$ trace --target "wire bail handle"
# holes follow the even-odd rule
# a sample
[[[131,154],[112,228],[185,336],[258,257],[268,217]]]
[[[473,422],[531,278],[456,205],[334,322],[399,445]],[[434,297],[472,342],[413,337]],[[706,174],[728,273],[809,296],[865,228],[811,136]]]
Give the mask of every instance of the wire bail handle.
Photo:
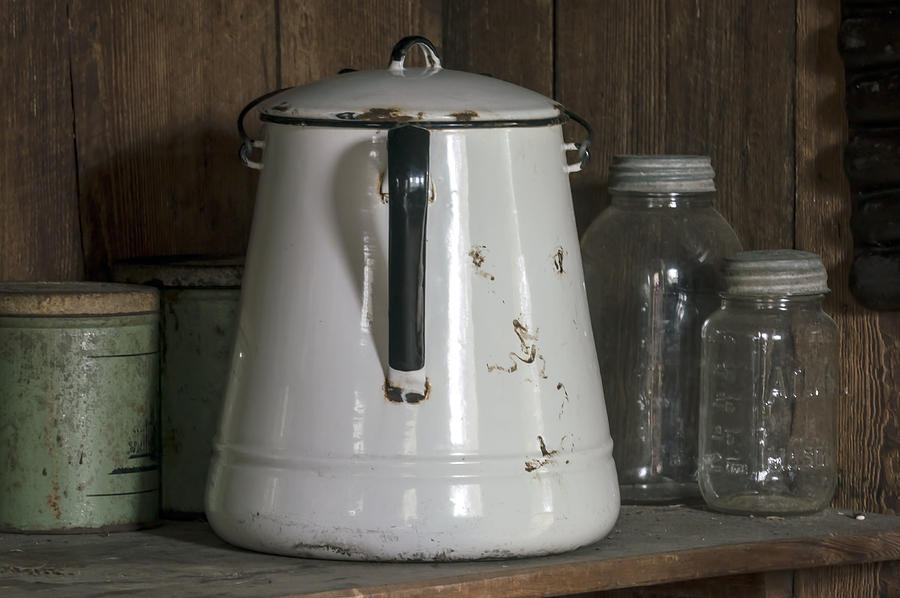
[[[585,139],[577,143],[573,142],[565,143],[563,147],[564,151],[577,151],[579,161],[566,166],[566,172],[571,173],[581,171],[587,164],[590,158],[590,149],[593,143],[594,133],[593,129],[586,120],[568,109],[563,109],[564,114],[585,129],[587,135]]]

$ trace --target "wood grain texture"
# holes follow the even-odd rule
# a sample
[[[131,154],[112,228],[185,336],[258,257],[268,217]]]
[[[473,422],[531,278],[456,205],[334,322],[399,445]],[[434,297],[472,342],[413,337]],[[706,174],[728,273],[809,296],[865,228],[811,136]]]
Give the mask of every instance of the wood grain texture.
[[[710,3],[687,0],[616,2],[581,2],[559,0],[556,11],[556,88],[559,101],[586,117],[595,126],[597,142],[588,172],[573,178],[579,227],[583,230],[601,208],[609,159],[616,153],[689,153],[710,155],[717,173],[718,207],[737,232],[745,248],[791,247],[793,240],[793,188],[794,4],[777,0]]]
[[[648,557],[626,560],[617,559],[512,572],[506,575],[478,574],[440,580],[426,588],[429,593],[465,598],[502,595],[510,598],[565,595],[636,585],[649,585],[708,577],[731,576],[747,570],[746,564],[755,571],[779,571],[790,561],[795,568],[818,567],[825,563],[842,562],[838,554],[844,551],[868,550],[854,541],[846,543],[829,540],[812,540],[761,546],[737,545],[719,548],[714,554],[688,551],[658,559]],[[794,584],[794,597],[811,596],[822,598],[829,596],[861,598],[867,594],[858,594],[856,588],[865,588],[872,580],[852,573],[872,568],[870,563],[858,570],[848,567],[838,567],[836,577],[840,582],[829,585],[830,580],[821,581],[813,574],[802,578],[801,583],[809,581],[815,589],[834,587],[837,593],[797,594],[797,580]],[[412,598],[423,595],[422,583],[397,583],[388,586],[354,589],[353,595],[368,598]],[[338,598],[346,595],[346,590],[293,594],[291,598]],[[896,560],[900,554],[900,537],[888,540],[884,537],[874,541],[880,544],[885,540],[894,545],[886,559]],[[785,594],[774,586],[771,592],[779,598]]]
[[[602,592],[594,592],[578,595],[578,598],[723,598],[723,590],[727,588],[728,598],[793,598],[793,575],[791,571],[775,571],[770,573],[750,574],[713,578],[668,584]]]
[[[897,398],[900,393],[893,370],[900,361],[900,354],[890,332],[900,330],[900,314],[874,314],[860,308],[849,294],[848,281],[853,249],[848,181],[841,170],[841,153],[846,141],[842,96],[842,68],[835,44],[841,9],[837,0],[829,1],[829,11],[813,0],[803,0],[798,7],[798,19],[797,140],[797,248],[821,253],[828,270],[831,292],[826,301],[826,308],[836,320],[842,332],[841,383],[845,396],[839,403],[839,462],[842,473],[835,504],[847,508],[884,511],[888,509],[883,458],[888,450],[898,448],[886,444],[888,427],[898,416]]]
[[[831,292],[826,301],[826,310],[834,317],[842,333],[840,376],[842,395],[838,405],[838,459],[840,474],[835,504],[843,508],[894,512],[897,507],[897,472],[900,468],[898,434],[900,382],[895,371],[900,360],[900,313],[876,314],[862,309],[849,294],[848,280],[853,254],[853,242],[850,229],[851,207],[848,182],[841,168],[842,152],[847,139],[843,101],[843,68],[836,45],[841,13],[840,1],[799,0],[797,7],[797,88],[796,115],[797,195],[796,228],[797,248],[821,253],[828,270]],[[879,583],[877,566],[838,569],[820,574],[806,573],[797,575],[794,588],[798,598],[824,598],[850,596],[872,596]]]
[[[554,43],[553,0],[495,0],[488,3],[477,0],[445,0],[443,17],[444,63],[448,68],[488,74],[552,97],[553,93],[553,47]]]
[[[365,69],[382,69],[388,67],[391,50],[397,41],[408,35],[422,35],[428,38],[440,49],[442,41],[441,30],[441,0],[279,0],[280,48],[281,79],[284,86],[294,86],[333,76],[342,68]],[[411,52],[407,64],[418,64],[419,52]]]
[[[893,594],[880,594],[878,590],[879,584],[878,579],[882,565],[877,563],[840,567],[829,567],[795,572],[794,580],[795,598],[891,598]]]
[[[114,0],[72,0],[73,82],[82,219],[87,269],[90,276],[102,276],[111,261],[129,257],[186,253],[227,254],[243,253],[248,236],[256,176],[241,166],[236,156],[239,140],[235,126],[236,116],[247,100],[276,87],[276,46],[274,2],[215,0],[200,2],[173,0],[139,0],[125,3]]]
[[[316,596],[320,598],[343,596],[415,597],[422,596],[551,596],[663,584],[711,577],[782,571],[794,567],[821,567],[900,558],[900,517],[870,515],[861,521],[833,510],[805,517],[770,519],[724,515],[689,507],[624,507],[614,530],[607,538],[577,550],[553,556],[504,560],[434,563],[375,563],[298,559],[250,552],[224,544],[204,523],[172,522],[153,530],[108,535],[46,536],[36,543],[33,536],[0,533],[0,595],[17,595],[32,590],[60,590],[71,596],[126,594],[133,596]]]
[[[900,561],[893,561],[873,565],[879,569],[879,583],[877,595],[881,598],[888,598],[900,596]]]
[[[0,157],[0,280],[67,280],[81,278],[82,270],[71,97],[68,31],[66,4],[63,0],[37,3],[26,0],[11,0],[0,4],[0,64],[4,85],[4,98],[0,106],[0,142],[3,148]]]

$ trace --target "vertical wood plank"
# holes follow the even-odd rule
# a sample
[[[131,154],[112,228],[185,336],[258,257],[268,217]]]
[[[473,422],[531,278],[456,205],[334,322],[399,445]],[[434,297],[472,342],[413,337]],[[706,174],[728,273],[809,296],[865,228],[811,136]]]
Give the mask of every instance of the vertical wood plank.
[[[690,153],[711,155],[717,173],[718,207],[737,232],[745,248],[791,247],[793,240],[793,180],[794,12],[793,3],[777,0],[707,3],[688,0],[613,2],[582,2],[558,0],[556,12],[557,32],[556,81],[558,100],[585,116],[595,126],[597,142],[592,163],[582,180],[573,179],[580,227],[584,228],[604,204],[600,201],[611,156],[618,153]]]
[[[793,575],[791,571],[776,571],[766,573],[750,574],[701,579],[690,581],[609,591],[602,591],[576,595],[580,598],[720,598],[727,594],[728,598],[793,598]]]
[[[0,38],[0,64],[4,85],[4,100],[0,105],[0,146],[0,232],[0,280],[63,280],[80,278],[82,273],[81,246],[79,227],[69,65],[68,27],[65,2],[61,0],[37,4],[28,0],[11,0],[0,4],[0,21],[3,34]]]
[[[828,567],[796,571],[794,579],[794,598],[891,598],[893,594],[879,594],[878,589],[878,574],[883,564],[876,563],[839,567]]]
[[[736,230],[746,249],[791,247],[794,192],[793,126],[794,46],[794,3],[782,0],[750,1],[741,2],[708,3],[700,2],[668,2],[668,31],[672,38],[667,61],[666,84],[666,153],[710,153],[717,172],[719,209]]]
[[[828,270],[831,292],[826,301],[826,309],[839,325],[842,335],[841,359],[839,376],[841,392],[838,408],[838,462],[841,475],[834,503],[846,509],[884,511],[898,509],[897,472],[900,468],[900,404],[900,376],[896,372],[900,359],[900,313],[875,313],[862,309],[849,293],[848,276],[853,254],[853,242],[850,229],[851,205],[848,184],[842,169],[842,156],[847,137],[844,103],[844,75],[837,45],[841,11],[840,1],[799,0],[797,7],[797,91],[796,114],[797,197],[796,226],[797,247],[821,254]],[[794,580],[798,598],[824,598],[850,596],[877,596],[881,567],[875,564],[854,567],[798,572]]]
[[[878,596],[885,597],[900,596],[900,561],[894,561],[880,564],[879,578]]]
[[[248,100],[275,87],[277,58],[274,1],[232,0],[185,2],[178,0],[72,0],[73,82],[83,232],[88,274],[100,276],[111,261],[134,256],[185,253],[230,254],[243,253],[248,235],[256,178],[236,158],[239,141],[235,128],[236,115]]]
[[[476,0],[444,0],[443,61],[450,68],[488,74],[539,92],[549,97],[553,97],[553,49],[554,43],[553,0],[495,0],[489,3]]]
[[[585,118],[594,128],[595,138],[590,161],[585,170],[571,178],[578,230],[582,233],[606,204],[605,192],[608,166],[613,155],[628,153],[661,153],[665,146],[665,76],[667,44],[665,40],[666,21],[664,4],[653,0],[641,0],[626,2],[579,2],[575,0],[556,0],[556,60],[555,77],[556,99]]]
[[[835,44],[840,21],[840,4],[838,0],[821,3],[810,0],[801,0],[798,8],[797,157],[797,247],[822,254],[828,271],[831,291],[825,305],[841,327],[843,340],[840,377],[843,395],[839,404],[839,462],[843,473],[835,504],[850,509],[883,511],[897,507],[896,497],[887,492],[888,484],[895,484],[888,474],[897,471],[884,469],[897,449],[896,424],[900,411],[897,400],[900,390],[895,368],[900,362],[900,313],[875,313],[863,309],[853,300],[848,287],[848,276],[853,253],[853,242],[850,228],[851,206],[848,184],[841,167],[841,160],[847,137],[843,100],[843,67]]]
[[[388,66],[391,49],[398,40],[408,35],[424,35],[440,48],[441,42],[441,0],[280,0],[279,18],[281,46],[280,58],[283,86],[294,86],[333,76],[342,68],[367,69],[382,69]],[[410,54],[410,65],[419,58],[416,52]]]

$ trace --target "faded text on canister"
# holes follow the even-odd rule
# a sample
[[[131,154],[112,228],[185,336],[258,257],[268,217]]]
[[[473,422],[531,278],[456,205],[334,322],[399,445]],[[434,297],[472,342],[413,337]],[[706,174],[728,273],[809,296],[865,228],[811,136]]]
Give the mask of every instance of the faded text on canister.
[[[0,483],[0,528],[9,531],[69,532],[92,529],[113,530],[134,528],[153,523],[158,517],[159,485],[158,437],[158,294],[154,288],[98,283],[7,283],[0,285],[0,461],[4,468]]]

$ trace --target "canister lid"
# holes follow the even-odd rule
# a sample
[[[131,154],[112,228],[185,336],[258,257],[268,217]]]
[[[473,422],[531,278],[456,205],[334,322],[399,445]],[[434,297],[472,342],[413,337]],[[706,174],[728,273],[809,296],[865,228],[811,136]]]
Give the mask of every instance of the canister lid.
[[[709,156],[691,155],[615,155],[610,166],[608,186],[609,193],[702,193],[715,191],[714,172]]]
[[[424,37],[412,36],[401,40],[394,48],[387,69],[347,72],[330,78],[277,92],[260,105],[260,117],[265,121],[286,124],[313,124],[319,126],[387,126],[404,122],[414,122],[433,127],[452,126],[505,126],[566,118],[558,103],[534,91],[488,76],[443,68],[434,46]],[[426,67],[406,66],[407,54],[417,49],[425,55]]]
[[[724,260],[724,273],[726,293],[733,295],[758,296],[779,296],[823,294],[829,291],[827,284],[827,272],[821,259],[817,254],[803,251],[781,249],[783,250],[764,250],[740,252]]]
[[[0,316],[62,316],[117,315],[157,312],[159,307],[158,291],[154,288],[134,285],[94,282],[9,282],[0,284]]]
[[[244,265],[244,256],[214,257],[195,255],[182,255],[180,256],[163,256],[133,259],[116,262],[112,268],[112,278],[118,282],[151,285],[159,287],[190,288],[240,288]]]

